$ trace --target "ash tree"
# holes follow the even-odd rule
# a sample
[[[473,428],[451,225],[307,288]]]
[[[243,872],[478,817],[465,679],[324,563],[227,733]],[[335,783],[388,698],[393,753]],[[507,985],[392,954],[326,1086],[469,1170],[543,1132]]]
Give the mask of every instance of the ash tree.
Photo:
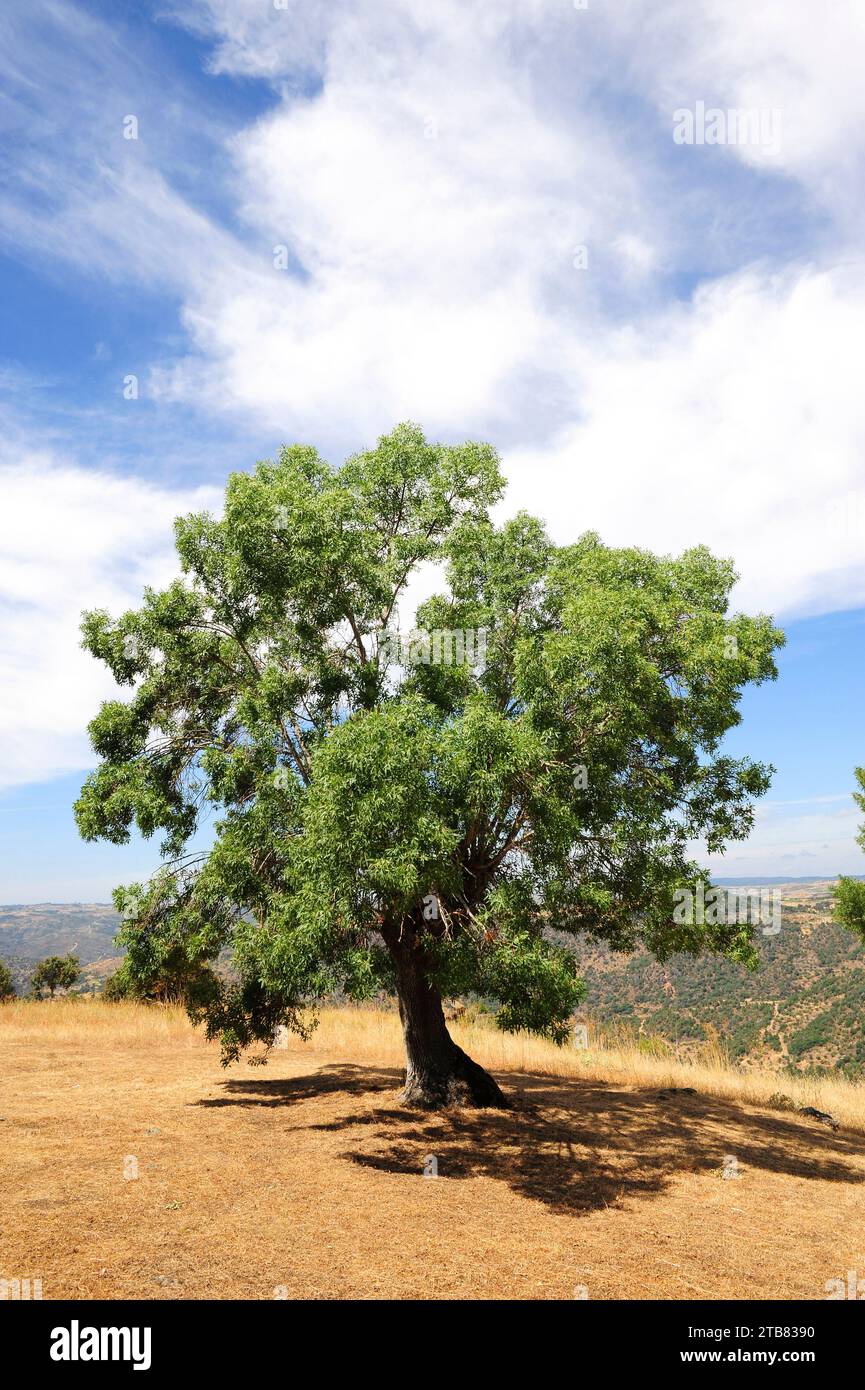
[[[733,568],[699,547],[675,559],[606,546],[592,533],[565,547],[554,547],[539,520],[523,513],[497,527],[489,515],[505,490],[496,454],[487,444],[434,445],[410,424],[334,469],[312,447],[294,446],[228,481],[223,516],[189,515],[175,523],[182,577],[117,619],[100,610],[83,617],[84,644],[131,694],[105,703],[89,728],[98,763],[75,806],[82,836],[126,843],[133,825],[145,837],[161,832],[163,867],[150,882],[116,890],[129,973],[141,988],[180,966],[200,982],[186,1002],[231,1062],[253,1043],[269,1044],[279,1023],[306,1036],[316,1000],[336,990],[358,1001],[386,988],[398,996],[406,1053],[405,1101],[426,1106],[506,1103],[498,1085],[448,1036],[441,997],[472,992],[498,1000],[498,1026],[564,1041],[583,990],[570,937],[582,932],[624,951],[643,943],[659,956],[708,949],[742,960],[754,959],[749,925],[674,921],[674,891],[706,880],[688,847],[699,836],[714,853],[750,831],[754,799],[768,788],[770,768],[720,752],[721,737],[736,723],[742,686],[775,676],[773,651],[783,638],[767,618],[727,615]],[[424,658],[459,654],[447,641],[403,643],[396,665],[391,638],[406,585],[419,565],[438,561],[442,590],[416,612],[418,629],[486,644],[484,662]],[[208,813],[213,819],[213,847],[199,852],[192,838]],[[228,949],[233,967],[221,976],[208,967]]]

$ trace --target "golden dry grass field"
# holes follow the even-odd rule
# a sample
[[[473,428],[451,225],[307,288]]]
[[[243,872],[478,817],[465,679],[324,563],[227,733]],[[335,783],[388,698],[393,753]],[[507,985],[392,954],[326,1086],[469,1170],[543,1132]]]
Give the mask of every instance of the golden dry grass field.
[[[514,1104],[509,1112],[456,1110],[435,1115],[397,1105],[401,1053],[397,1019],[385,1010],[327,1010],[311,1041],[272,1052],[268,1066],[220,1068],[217,1045],[207,1044],[179,1010],[71,1000],[0,1005],[0,1152],[0,1278],[41,1278],[44,1298],[571,1299],[585,1291],[590,1299],[826,1299],[826,1281],[865,1268],[865,1089],[838,1081],[817,1085],[734,1071],[716,1059],[686,1065],[622,1048],[598,1052],[562,1049],[483,1028],[452,1025],[459,1043],[495,1072]],[[793,1099],[835,1114],[839,1130],[767,1104],[779,1086]],[[695,1090],[658,1096],[671,1085]]]

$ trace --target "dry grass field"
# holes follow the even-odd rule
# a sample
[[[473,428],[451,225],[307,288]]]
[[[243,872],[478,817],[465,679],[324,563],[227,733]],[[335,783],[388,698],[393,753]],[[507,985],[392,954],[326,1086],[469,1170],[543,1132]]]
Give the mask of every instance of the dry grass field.
[[[586,1289],[589,1298],[825,1299],[827,1280],[865,1269],[865,1089],[838,1081],[812,1084],[734,1071],[712,1055],[686,1064],[622,1047],[600,1051],[565,1049],[454,1024],[457,1040],[495,1073],[514,1103],[510,1112],[409,1111],[396,1104],[401,1053],[397,1019],[383,1010],[326,1011],[312,1040],[272,1053],[267,1067],[220,1068],[217,1049],[191,1028],[181,1011],[72,1000],[0,1005],[0,1189],[0,1278],[42,1278],[43,1298],[461,1298],[572,1299]],[[794,1101],[830,1111],[841,1123],[837,1131],[768,1103],[779,1085]]]

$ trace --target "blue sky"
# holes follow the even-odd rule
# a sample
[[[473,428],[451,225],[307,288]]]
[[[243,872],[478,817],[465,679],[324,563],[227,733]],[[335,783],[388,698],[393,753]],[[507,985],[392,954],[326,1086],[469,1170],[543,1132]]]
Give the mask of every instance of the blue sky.
[[[737,561],[737,607],[773,612],[789,634],[778,683],[748,693],[730,747],[776,763],[777,777],[750,839],[711,867],[732,875],[860,873],[852,768],[865,760],[862,730],[865,616],[865,394],[861,389],[863,139],[865,99],[858,68],[863,23],[853,0],[838,3],[831,27],[807,0],[769,0],[756,12],[721,1],[481,0],[472,6],[411,0],[179,0],[128,4],[10,1],[0,17],[0,425],[0,650],[4,739],[0,760],[0,901],[107,899],[112,886],[155,865],[154,847],[81,846],[70,808],[90,761],[84,727],[111,687],[77,648],[77,614],[86,606],[124,607],[173,573],[169,525],[174,514],[218,502],[225,476],[293,439],[314,440],[334,462],[406,417],[440,438],[486,437],[498,446],[511,485],[504,511],[524,505],[544,516],[559,542],[596,528],[609,541],[674,551],[702,541]],[[723,115],[715,143],[676,144],[676,113],[703,104]],[[728,119],[730,111],[777,112],[781,139],[771,147]]]

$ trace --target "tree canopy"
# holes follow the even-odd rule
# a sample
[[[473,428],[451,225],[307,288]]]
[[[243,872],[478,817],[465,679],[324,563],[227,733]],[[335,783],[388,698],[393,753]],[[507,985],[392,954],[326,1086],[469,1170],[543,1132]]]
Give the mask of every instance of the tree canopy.
[[[47,990],[52,997],[58,989],[70,989],[80,977],[80,961],[73,953],[65,956],[50,956],[39,962],[32,974],[30,983],[31,993],[40,998]]]
[[[0,961],[0,1000],[11,997],[15,994],[14,984],[11,971],[4,961]]]
[[[89,728],[98,763],[75,806],[81,835],[125,844],[132,829],[162,837],[163,868],[150,882],[116,890],[130,973],[143,982],[182,959],[199,981],[189,1008],[221,1040],[226,1061],[257,1040],[268,1044],[280,1022],[304,1034],[311,1024],[310,1004],[334,990],[358,1000],[386,988],[399,994],[408,1055],[406,1096],[432,1105],[459,1095],[499,1104],[498,1088],[446,1037],[439,997],[472,991],[498,1000],[498,1025],[564,1039],[583,989],[569,936],[584,932],[624,951],[644,942],[657,956],[711,949],[743,961],[754,959],[748,923],[675,921],[675,890],[707,880],[689,847],[700,838],[713,854],[751,830],[754,800],[768,788],[771,768],[721,751],[722,738],[738,721],[742,688],[776,676],[773,653],[783,639],[768,617],[728,613],[733,567],[700,545],[675,558],[604,545],[595,533],[556,547],[540,521],[524,513],[496,525],[489,514],[505,490],[496,452],[487,444],[434,445],[414,425],[401,425],[372,448],[333,468],[310,446],[294,446],[228,481],[223,516],[189,515],[175,523],[182,577],[116,619],[99,610],[83,617],[84,644],[131,694],[105,703]],[[429,561],[437,563],[441,591],[418,608],[413,639],[393,640],[408,580]],[[203,851],[190,843],[207,815],[214,816],[214,844]],[[228,948],[233,968],[224,978],[205,968]]]

